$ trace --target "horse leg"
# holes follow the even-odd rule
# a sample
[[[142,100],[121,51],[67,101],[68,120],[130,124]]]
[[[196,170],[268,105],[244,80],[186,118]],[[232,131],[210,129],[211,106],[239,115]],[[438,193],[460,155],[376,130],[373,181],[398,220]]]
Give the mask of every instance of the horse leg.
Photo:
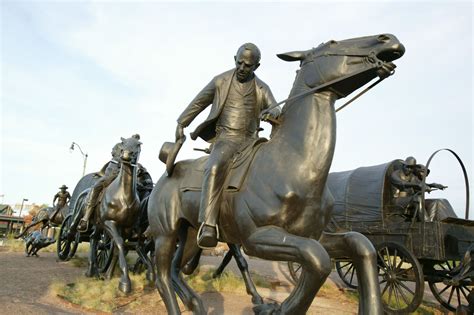
[[[156,277],[152,263],[146,254],[144,247],[145,246],[143,243],[137,245],[136,250],[140,260],[146,265],[147,270],[146,275],[146,279],[151,282],[155,282]]]
[[[172,285],[171,270],[171,264],[176,245],[176,235],[160,235],[155,238],[155,263],[157,270],[156,275],[157,273],[156,286],[165,304],[168,314],[171,315],[181,314],[174,289]]]
[[[287,261],[294,261],[300,264],[303,270],[299,282],[289,296],[279,307],[274,304],[262,304],[254,307],[255,314],[269,314],[273,312],[285,314],[305,314],[310,306],[315,296],[327,278],[331,271],[331,263],[329,255],[319,242],[313,239],[300,237],[290,234],[281,228],[274,226],[258,227],[243,243],[244,250],[247,254],[268,260]]]
[[[118,250],[119,265],[121,270],[121,278],[119,282],[119,290],[125,293],[131,293],[131,282],[128,273],[128,267],[125,256],[125,250],[124,241],[122,237],[118,231],[115,221],[109,220],[105,220],[104,224],[109,234],[113,239],[116,245],[116,249]]]
[[[97,252],[98,240],[100,236],[100,234],[97,227],[94,227],[92,232],[90,236],[89,257],[88,258],[88,268],[86,271],[85,276],[88,277],[98,277],[99,273],[97,263]]]
[[[205,314],[206,312],[201,300],[197,295],[187,284],[183,279],[180,274],[180,269],[183,262],[183,257],[187,246],[189,255],[190,251],[189,247],[193,247],[197,248],[197,244],[193,242],[193,238],[195,242],[195,234],[191,233],[192,239],[188,238],[188,225],[182,224],[179,229],[178,234],[178,238],[179,242],[177,250],[173,258],[172,262],[172,266],[171,273],[173,284],[176,292],[189,310],[193,311],[194,314]]]
[[[349,256],[353,263],[356,271],[358,283],[358,287],[360,299],[359,308],[359,314],[383,314],[383,310],[381,298],[380,288],[378,280],[377,261],[377,254],[375,249],[371,242],[362,234],[355,232],[348,232],[346,233],[324,233],[320,240],[321,243],[331,256],[336,258]]]
[[[230,251],[236,261],[236,262],[244,280],[246,287],[247,294],[252,295],[252,303],[256,305],[263,304],[263,300],[257,291],[249,273],[247,261],[246,261],[241,252],[239,245],[229,244]]]
[[[181,268],[181,270],[184,274],[189,275],[193,273],[196,269],[199,264],[200,258],[202,253],[202,249],[200,247],[199,249],[195,255]]]
[[[115,247],[113,253],[112,259],[110,264],[105,274],[105,278],[108,280],[111,280],[113,276],[118,260],[118,250],[115,244],[114,245]]]
[[[223,260],[212,276],[214,278],[220,277],[223,271],[228,264],[231,260],[234,255],[233,250],[234,249],[230,246],[233,245],[228,243],[229,249],[229,250],[224,257]]]

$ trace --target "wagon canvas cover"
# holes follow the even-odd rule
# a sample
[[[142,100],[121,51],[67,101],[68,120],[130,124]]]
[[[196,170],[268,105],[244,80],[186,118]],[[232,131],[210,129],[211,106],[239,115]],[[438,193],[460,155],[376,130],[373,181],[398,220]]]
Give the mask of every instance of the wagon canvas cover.
[[[387,171],[395,161],[368,167],[361,167],[353,170],[340,172],[334,172],[329,174],[327,184],[335,200],[332,218],[337,222],[373,222],[382,220],[383,198],[384,183]]]

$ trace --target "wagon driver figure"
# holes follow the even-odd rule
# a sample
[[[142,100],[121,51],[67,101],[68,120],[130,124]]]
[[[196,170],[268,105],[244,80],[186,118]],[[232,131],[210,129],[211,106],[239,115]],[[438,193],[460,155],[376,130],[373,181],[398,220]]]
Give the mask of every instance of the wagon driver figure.
[[[59,189],[61,190],[54,196],[53,203],[54,211],[50,219],[53,222],[54,218],[57,214],[63,207],[67,205],[71,197],[70,193],[67,191],[68,187],[67,186],[63,184]]]

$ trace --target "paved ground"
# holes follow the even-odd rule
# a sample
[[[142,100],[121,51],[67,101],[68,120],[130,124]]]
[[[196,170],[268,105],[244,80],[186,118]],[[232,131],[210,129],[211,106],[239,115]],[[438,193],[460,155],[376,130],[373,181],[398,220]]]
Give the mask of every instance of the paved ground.
[[[74,267],[71,263],[58,262],[55,253],[41,253],[39,258],[25,257],[23,253],[2,251],[0,246],[0,277],[2,285],[0,287],[0,314],[90,314],[91,312],[72,305],[49,293],[49,286],[56,280],[64,283],[73,282],[78,277],[83,277],[83,268]],[[250,297],[241,294],[219,293],[204,293],[202,297],[209,314],[253,314]],[[281,285],[272,290],[266,289],[259,289],[260,294],[268,301],[283,301],[288,295],[292,287],[289,283],[286,265],[277,263],[271,263],[254,259],[249,259],[249,264],[252,270],[257,270],[260,274],[271,277],[278,281]],[[323,296],[316,298],[308,314],[326,314],[330,309],[332,314],[355,314],[357,310],[357,304],[353,302],[342,301],[334,296],[328,297]],[[141,313],[164,314],[163,304],[156,290],[144,293],[140,300],[139,307],[125,308],[119,313]],[[222,257],[203,257],[203,268],[214,268],[221,261]],[[231,262],[228,268],[238,273],[235,263]]]
[[[0,247],[0,277],[1,281],[0,290],[0,314],[78,314],[83,312],[62,302],[59,298],[52,296],[48,293],[49,285],[54,281],[72,281],[82,274],[82,270],[65,263],[58,263],[53,253],[40,253],[40,257],[25,257],[23,253],[10,253],[2,251]]]

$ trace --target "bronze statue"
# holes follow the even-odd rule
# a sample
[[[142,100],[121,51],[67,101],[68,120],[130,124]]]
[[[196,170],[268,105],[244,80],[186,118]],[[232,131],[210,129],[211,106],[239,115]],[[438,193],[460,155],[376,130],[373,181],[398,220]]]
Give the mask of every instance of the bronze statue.
[[[70,193],[67,191],[68,187],[67,186],[63,184],[59,189],[61,190],[54,196],[53,203],[53,207],[55,210],[50,219],[54,221],[54,219],[57,214],[63,207],[67,206],[71,197]],[[57,204],[56,202],[57,199]]]
[[[241,245],[246,254],[270,260],[293,261],[302,265],[302,275],[295,289],[282,304],[261,304],[253,309],[258,314],[305,314],[318,291],[331,271],[330,256],[347,256],[354,262],[360,286],[359,312],[363,314],[382,314],[382,308],[377,271],[376,252],[369,240],[359,233],[330,234],[323,231],[331,216],[333,198],[325,185],[335,149],[336,125],[335,102],[377,77],[393,70],[395,66],[390,62],[404,55],[404,47],[393,35],[383,34],[341,41],[331,41],[306,51],[297,51],[278,55],[283,61],[300,61],[300,68],[290,93],[291,100],[284,107],[280,116],[281,123],[269,142],[259,143],[247,152],[251,162],[245,170],[242,181],[234,189],[224,192],[219,205],[219,240]],[[155,240],[155,256],[157,272],[157,286],[169,314],[181,314],[176,298],[176,292],[186,307],[196,314],[205,314],[205,309],[199,296],[187,285],[179,274],[181,266],[198,252],[197,235],[200,224],[201,187],[195,187],[196,183],[203,183],[204,171],[207,157],[177,163],[171,176],[163,175],[155,186],[149,198],[148,213],[151,234]],[[179,126],[177,131],[179,139],[181,131]],[[193,138],[202,133],[192,133]]]
[[[62,185],[59,192],[54,196],[53,203],[53,207],[46,207],[39,210],[34,216],[31,223],[26,227],[22,233],[14,238],[19,238],[25,235],[29,229],[41,223],[42,223],[41,231],[49,227],[55,227],[60,226],[69,211],[69,201],[71,197],[68,191],[67,192],[68,187],[66,185]]]
[[[131,282],[128,273],[128,269],[127,262],[125,258],[125,247],[124,240],[132,236],[135,225],[140,216],[140,201],[137,190],[137,163],[141,149],[141,143],[137,134],[127,139],[122,138],[120,145],[119,160],[119,173],[105,189],[103,195],[94,211],[92,234],[90,236],[89,268],[85,275],[90,276],[98,275],[97,259],[96,255],[99,238],[104,229],[113,240],[118,253],[119,266],[122,274],[119,283],[119,289],[123,292],[127,293],[131,291]],[[145,254],[141,251],[141,247],[137,247],[137,252],[143,261],[147,262],[151,274],[152,272],[152,266]]]
[[[101,170],[96,176],[101,176],[95,183],[88,195],[84,212],[83,216],[77,224],[78,216],[76,216],[71,228],[71,233],[75,233],[75,228],[77,225],[77,230],[81,232],[87,231],[89,227],[89,220],[97,204],[100,195],[103,190],[116,178],[119,173],[120,169],[120,164],[119,162],[121,150],[121,143],[117,143],[112,149],[111,154],[112,158],[109,162],[105,164]]]
[[[38,230],[31,232],[26,238],[25,236],[25,253],[27,257],[32,256],[40,257],[37,253],[40,249],[44,248],[54,243],[55,243],[55,239],[51,237],[46,237]]]
[[[404,210],[403,211],[402,215],[409,219],[424,215],[424,211],[422,214],[422,198],[421,193],[423,185],[422,179],[423,173],[427,176],[429,172],[423,164],[418,164],[414,157],[411,156],[406,158],[402,165],[401,169],[394,170],[391,175],[391,183],[393,187],[393,203],[397,206]],[[425,184],[425,191],[429,192],[433,189],[438,189],[443,190],[447,187],[440,184],[434,183],[429,184]]]
[[[203,179],[203,192],[201,196],[199,221],[201,225],[201,231],[198,241],[198,245],[204,248],[214,247],[217,243],[217,222],[224,183],[232,158],[243,145],[256,136],[261,112],[276,102],[269,87],[253,73],[259,67],[261,55],[257,46],[251,43],[246,43],[240,47],[234,57],[235,63],[235,68],[216,76],[193,100],[179,117],[176,132],[176,143],[184,137],[183,129],[189,125],[199,113],[212,104],[212,108],[208,118],[190,135],[193,140],[199,137],[213,144],[207,163]],[[269,114],[275,118],[281,113],[277,106]]]

